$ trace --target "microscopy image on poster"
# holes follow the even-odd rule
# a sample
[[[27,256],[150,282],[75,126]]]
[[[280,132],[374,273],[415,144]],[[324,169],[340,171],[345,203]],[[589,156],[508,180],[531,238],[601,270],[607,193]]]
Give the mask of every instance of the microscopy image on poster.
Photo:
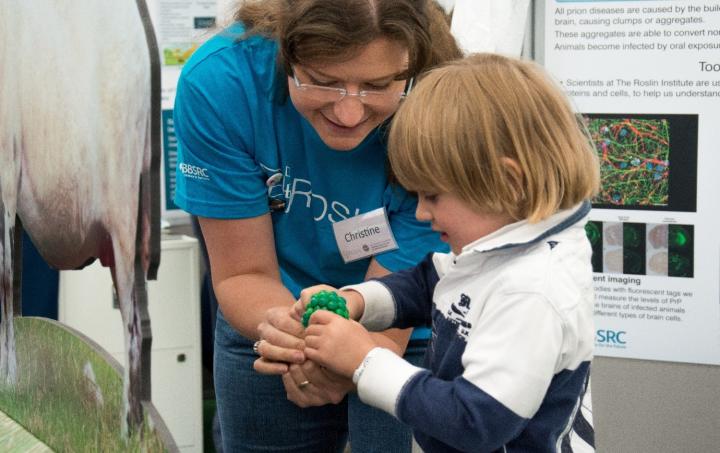
[[[603,268],[603,223],[599,221],[588,221],[585,226],[586,233],[591,245],[592,251],[592,257],[591,261],[594,272],[601,272]]]
[[[694,212],[696,208],[697,176],[697,115],[585,114],[586,123],[600,160],[601,170],[601,191],[593,200],[593,206],[598,208],[635,209]]]
[[[602,182],[601,192],[592,200],[596,203],[601,204],[660,206],[668,206],[669,146],[669,125],[666,119],[653,120],[626,118],[609,119],[593,119],[588,121],[588,127],[601,160]]]
[[[590,221],[584,226],[592,249],[592,262],[593,272],[612,274],[643,275],[694,278],[694,226],[675,224],[653,224],[626,222],[612,222]]]
[[[623,230],[623,274],[646,275],[646,231],[645,224],[641,223],[622,223]]]
[[[602,222],[602,252],[603,256],[602,260],[603,266],[598,272],[613,273],[623,273],[623,253],[622,249],[623,241],[623,236],[622,223],[618,222]]]
[[[668,224],[647,224],[647,231],[646,256],[647,260],[646,265],[647,275],[664,276],[668,276]]]
[[[669,225],[668,232],[668,276],[675,277],[685,277],[692,278],[694,275],[694,229],[693,225],[674,225]]]

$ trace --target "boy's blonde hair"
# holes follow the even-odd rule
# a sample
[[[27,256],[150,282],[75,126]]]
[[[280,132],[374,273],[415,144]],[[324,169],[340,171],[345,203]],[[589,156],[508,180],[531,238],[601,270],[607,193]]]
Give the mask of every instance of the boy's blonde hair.
[[[539,65],[494,54],[476,54],[430,71],[414,88],[393,119],[389,137],[389,158],[392,169],[399,182],[409,190],[428,192],[451,192],[481,212],[496,214],[509,214],[516,220],[540,221],[561,209],[566,209],[596,194],[599,184],[599,163],[586,130],[562,91]]]

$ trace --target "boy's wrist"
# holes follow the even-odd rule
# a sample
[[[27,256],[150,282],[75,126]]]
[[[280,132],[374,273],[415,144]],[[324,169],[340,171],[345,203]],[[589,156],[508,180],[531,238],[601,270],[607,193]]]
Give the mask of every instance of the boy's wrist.
[[[341,296],[345,298],[346,303],[346,307],[348,310],[349,318],[353,320],[359,320],[362,316],[364,312],[365,305],[364,300],[362,294],[352,289],[343,289],[340,293]]]
[[[357,297],[357,302],[358,306],[353,308],[355,311],[353,318],[359,322],[367,329],[371,331],[382,331],[392,327],[392,323],[395,317],[395,307],[392,295],[388,288],[382,282],[375,280],[371,280],[358,284],[346,286],[340,289],[343,291],[354,291],[350,297]],[[357,296],[353,293],[356,292]]]
[[[352,380],[353,384],[357,385],[359,381],[366,369],[373,356],[375,351],[382,349],[381,347],[375,347],[368,352],[353,373]]]

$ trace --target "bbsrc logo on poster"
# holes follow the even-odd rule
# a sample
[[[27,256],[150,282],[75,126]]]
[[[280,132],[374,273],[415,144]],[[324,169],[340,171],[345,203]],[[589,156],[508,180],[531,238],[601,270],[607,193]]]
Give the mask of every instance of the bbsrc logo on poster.
[[[627,347],[627,342],[626,338],[627,332],[625,331],[619,331],[607,329],[597,329],[595,340],[596,346],[604,347],[619,348],[623,349]]]

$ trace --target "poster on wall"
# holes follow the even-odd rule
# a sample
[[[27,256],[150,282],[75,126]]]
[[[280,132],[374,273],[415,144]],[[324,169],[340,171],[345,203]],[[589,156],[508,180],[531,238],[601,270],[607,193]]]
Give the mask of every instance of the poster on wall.
[[[175,186],[175,170],[177,163],[177,146],[172,115],[178,79],[183,67],[197,48],[215,33],[220,0],[148,0],[148,5],[156,31],[162,67],[162,133],[163,137],[162,194],[162,216],[164,221],[172,223],[180,223],[189,219],[188,215],[179,209],[173,202]]]
[[[591,133],[601,165],[601,192],[592,200],[594,209],[586,229],[592,245],[595,291],[596,355],[720,365],[720,3],[716,0],[615,1],[545,0],[542,39],[543,64],[566,89]]]

